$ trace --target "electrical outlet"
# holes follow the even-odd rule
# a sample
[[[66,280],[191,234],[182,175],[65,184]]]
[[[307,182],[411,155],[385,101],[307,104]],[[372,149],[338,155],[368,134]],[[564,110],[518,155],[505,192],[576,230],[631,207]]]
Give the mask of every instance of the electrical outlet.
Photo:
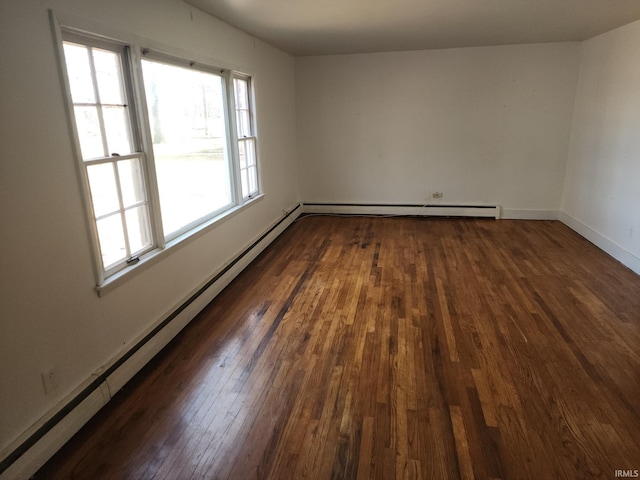
[[[443,197],[443,193],[441,192],[434,192],[432,195],[433,198],[441,198]]]
[[[55,390],[59,385],[59,378],[58,371],[53,367],[41,373],[42,382],[45,394],[48,394]]]

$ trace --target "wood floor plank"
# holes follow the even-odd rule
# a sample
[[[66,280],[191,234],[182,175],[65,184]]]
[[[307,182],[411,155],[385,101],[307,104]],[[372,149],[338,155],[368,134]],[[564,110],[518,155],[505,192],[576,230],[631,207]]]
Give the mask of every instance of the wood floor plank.
[[[611,479],[615,470],[640,469],[640,278],[559,222],[456,219],[333,217],[311,216],[299,220],[272,244],[36,474],[34,479],[292,479],[492,479]]]

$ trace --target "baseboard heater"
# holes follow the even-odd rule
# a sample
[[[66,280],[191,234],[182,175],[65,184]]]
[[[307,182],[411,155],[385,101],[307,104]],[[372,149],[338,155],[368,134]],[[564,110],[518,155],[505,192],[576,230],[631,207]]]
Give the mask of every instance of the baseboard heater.
[[[408,204],[371,204],[349,203],[305,203],[303,205],[303,212],[310,214],[317,213],[315,214],[388,215],[425,216],[453,217],[490,218],[500,219],[501,214],[501,210],[500,206],[470,205],[430,205]]]

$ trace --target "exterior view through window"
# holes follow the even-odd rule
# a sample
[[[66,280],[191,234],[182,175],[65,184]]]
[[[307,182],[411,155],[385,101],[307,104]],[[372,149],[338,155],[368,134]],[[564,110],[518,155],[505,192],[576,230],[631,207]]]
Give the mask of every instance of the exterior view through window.
[[[184,60],[130,55],[133,47],[116,42],[63,31],[62,53],[67,82],[67,89],[81,171],[92,219],[92,235],[96,244],[99,284],[112,275],[139,261],[141,256],[164,247],[167,242],[214,218],[233,207],[241,205],[259,193],[258,171],[252,100],[251,76],[200,65]],[[142,79],[132,75],[137,63]]]
[[[230,205],[232,201],[228,156],[227,137],[224,110],[224,80],[221,76],[158,62],[142,60],[144,83],[148,108],[163,224],[165,235],[170,236],[211,213],[216,212]]]

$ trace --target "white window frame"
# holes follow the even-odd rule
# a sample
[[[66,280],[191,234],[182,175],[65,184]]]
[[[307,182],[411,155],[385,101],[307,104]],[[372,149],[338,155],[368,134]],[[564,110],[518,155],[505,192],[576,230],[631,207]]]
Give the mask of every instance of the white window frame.
[[[258,191],[254,195],[243,198],[240,182],[240,171],[233,85],[234,76],[248,79],[252,87],[255,76],[230,65],[216,66],[223,63],[200,57],[190,61],[185,53],[150,40],[144,40],[66,15],[49,11],[58,55],[58,60],[70,132],[80,183],[93,260],[97,292],[101,295],[112,287],[118,284],[132,272],[141,270],[161,257],[163,252],[180,244],[183,240],[206,231],[212,226],[263,197],[257,161],[257,141],[255,121],[254,92],[249,92],[255,147]],[[103,267],[96,220],[93,211],[87,169],[87,160],[83,160],[75,120],[74,109],[64,55],[63,42],[72,37],[84,39],[106,49],[122,48],[125,53],[122,60],[128,64],[122,69],[127,71],[124,81],[126,91],[130,101],[132,142],[139,151],[134,156],[141,157],[151,229],[152,245],[127,262],[107,271]],[[180,66],[186,65],[223,77],[225,126],[227,134],[229,172],[232,202],[183,227],[166,238],[162,226],[159,196],[152,141],[142,73],[142,58]],[[90,162],[112,162],[125,159],[129,156],[97,158]]]
[[[235,79],[246,81],[247,87],[249,124],[250,130],[249,135],[245,135],[241,139],[238,134],[237,124],[233,125],[233,133],[238,150],[240,142],[253,143],[254,158],[255,164],[255,175],[256,189],[249,191],[246,195],[241,191],[240,195],[245,201],[261,194],[261,188],[259,162],[255,116],[255,110],[253,86],[253,77],[239,72],[233,72],[230,81],[232,85]],[[238,109],[235,103],[235,95],[230,95],[233,102],[233,111],[237,113]],[[239,164],[238,176],[241,180],[242,169]],[[234,122],[235,124],[238,115],[233,115]],[[232,93],[236,93],[234,87]],[[246,171],[250,167],[245,167]]]
[[[101,285],[110,277],[138,262],[141,257],[157,248],[157,225],[154,212],[148,172],[149,159],[142,142],[139,107],[135,101],[136,97],[133,65],[131,61],[130,46],[118,41],[107,40],[70,29],[60,29],[59,40],[61,67],[71,134],[73,141],[80,179],[84,195],[87,215],[89,219],[89,233],[92,240],[92,247],[97,284]],[[121,83],[128,105],[128,132],[134,153],[119,155],[109,155],[92,158],[83,158],[79,135],[76,128],[75,107],[71,92],[70,83],[64,59],[64,46],[65,42],[111,51],[118,54],[121,61],[122,71]],[[88,173],[88,167],[101,164],[113,165],[119,206],[119,214],[122,225],[127,254],[125,259],[107,268],[103,264],[97,225],[100,216],[95,216]],[[116,166],[119,161],[135,158],[141,162],[142,180],[149,221],[151,244],[141,251],[131,252],[126,222],[124,218],[126,209],[123,204],[122,191]],[[106,136],[102,119],[99,112],[99,123],[103,144]],[[104,104],[95,98],[97,109],[100,113]],[[95,81],[93,77],[95,92]]]

